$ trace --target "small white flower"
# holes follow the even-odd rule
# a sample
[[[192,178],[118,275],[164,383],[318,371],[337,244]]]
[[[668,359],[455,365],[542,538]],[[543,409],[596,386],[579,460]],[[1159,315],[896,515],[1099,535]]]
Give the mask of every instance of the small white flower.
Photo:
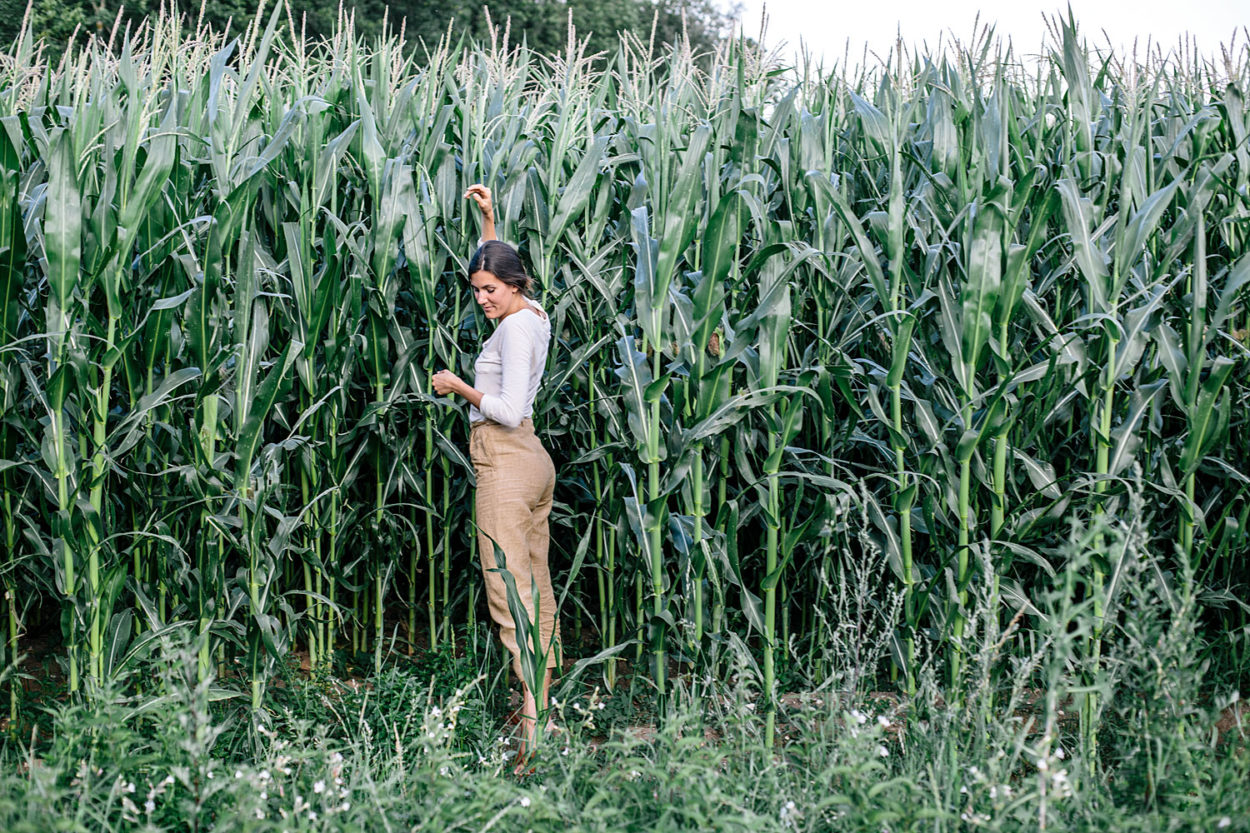
[[[878,745],[876,751],[879,756],[884,758],[889,756],[888,749],[883,745]]]
[[[1065,757],[1065,752],[1061,746],[1056,749],[1055,756],[1062,761]]]
[[[868,718],[865,714],[856,709],[851,709],[850,715],[858,724],[862,725],[866,723]]]
[[[1048,770],[1049,766],[1048,762],[1045,758],[1041,758],[1036,762],[1037,769],[1044,772],[1044,771]]]
[[[1220,818],[1217,824],[1217,828],[1225,828],[1231,826],[1231,820],[1229,816],[1225,816]]]
[[[263,791],[259,794],[259,796],[260,800],[264,801],[268,798],[267,792]]]
[[[150,816],[155,810],[155,803],[153,799],[149,798],[145,802],[144,808],[146,813]]]
[[[132,782],[126,783],[126,792],[132,794],[136,792],[136,785]],[[210,778],[211,776],[211,770],[210,772]]]
[[[255,812],[257,820],[263,820],[265,817],[265,815],[261,808],[256,808]]]
[[[317,819],[317,813],[310,810],[308,814],[309,820],[314,821]]]
[[[320,794],[324,791],[326,786],[324,780],[319,780],[313,784],[313,792],[316,794]]]
[[[340,806],[340,810],[345,812],[349,810],[351,806],[350,802],[344,801]]]
[[[521,796],[520,803],[522,807],[526,808],[530,807],[531,803],[531,799],[527,796]]]
[[[890,726],[890,722],[888,718],[883,715],[877,715],[877,721],[883,728],[887,728]]]
[[[271,777],[270,772],[266,769],[260,772],[258,776],[259,780],[263,782],[268,781]]]
[[[214,772],[210,769],[207,773],[207,778],[210,780],[214,779]]]
[[[241,770],[236,770],[234,776],[236,780],[242,778],[243,774]]]

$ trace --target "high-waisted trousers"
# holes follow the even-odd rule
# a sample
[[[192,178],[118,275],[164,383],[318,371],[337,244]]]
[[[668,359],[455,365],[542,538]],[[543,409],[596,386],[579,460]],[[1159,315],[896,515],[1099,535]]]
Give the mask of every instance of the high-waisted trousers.
[[[523,679],[518,641],[518,624],[525,629],[520,636],[532,650],[535,647],[532,635],[535,622],[541,637],[538,654],[545,655],[545,668],[559,667],[559,628],[556,620],[556,604],[548,565],[550,512],[552,507],[555,472],[553,463],[534,431],[531,419],[526,419],[515,430],[491,421],[474,423],[470,431],[470,455],[476,474],[476,505],[478,540],[490,616],[500,626],[500,638],[512,657],[513,670]],[[515,619],[508,603],[507,586],[498,568],[505,568],[514,579],[516,592],[528,616],[529,623],[520,623]],[[498,545],[504,556],[504,564],[497,564],[495,548]],[[536,656],[535,668],[544,668],[544,656]]]

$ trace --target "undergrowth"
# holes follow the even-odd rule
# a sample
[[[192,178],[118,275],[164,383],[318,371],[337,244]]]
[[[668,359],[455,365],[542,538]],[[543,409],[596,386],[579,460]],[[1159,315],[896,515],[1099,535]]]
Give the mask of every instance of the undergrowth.
[[[679,676],[655,724],[630,704],[648,694],[571,679],[555,691],[555,725],[526,777],[514,776],[506,687],[493,654],[480,667],[451,656],[394,666],[361,682],[293,675],[271,690],[265,710],[251,712],[244,687],[233,681],[196,682],[196,644],[171,638],[145,669],[75,702],[45,703],[46,717],[28,738],[8,739],[0,750],[0,830],[231,831],[480,830],[657,831],[1250,830],[1250,752],[1241,726],[1214,728],[1220,715],[1236,715],[1237,692],[1219,692],[1207,678],[1209,647],[1200,635],[1201,598],[1191,573],[1167,574],[1136,521],[1073,528],[1062,569],[1015,614],[991,582],[974,590],[967,613],[965,662],[952,684],[948,668],[928,663],[912,700],[878,691],[850,665],[889,642],[889,617],[863,615],[873,626],[851,642],[830,634],[826,677],[783,699],[776,747],[762,743],[759,671],[745,645],[727,644],[714,672]],[[1093,558],[1100,558],[1115,584],[1101,622],[1104,651],[1091,655],[1089,634],[1100,624],[1082,598]],[[847,588],[871,581],[863,566],[847,572]]]

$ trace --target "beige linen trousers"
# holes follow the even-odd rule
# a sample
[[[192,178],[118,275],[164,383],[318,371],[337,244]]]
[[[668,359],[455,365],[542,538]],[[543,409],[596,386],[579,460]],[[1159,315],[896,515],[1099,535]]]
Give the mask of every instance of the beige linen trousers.
[[[559,667],[559,633],[556,618],[556,605],[548,563],[549,523],[555,478],[554,464],[534,432],[532,420],[526,417],[516,429],[488,420],[471,425],[469,447],[477,481],[475,498],[480,556],[491,618],[499,625],[501,640],[512,656],[512,666],[520,679],[522,675],[517,624],[509,606],[505,582],[497,567],[504,566],[514,579],[517,592],[532,624],[537,621],[546,668]],[[496,564],[495,544],[504,552],[505,565]],[[532,635],[521,633],[528,646],[533,647]],[[532,587],[538,588],[537,612]],[[543,668],[543,658],[538,658],[535,667]]]

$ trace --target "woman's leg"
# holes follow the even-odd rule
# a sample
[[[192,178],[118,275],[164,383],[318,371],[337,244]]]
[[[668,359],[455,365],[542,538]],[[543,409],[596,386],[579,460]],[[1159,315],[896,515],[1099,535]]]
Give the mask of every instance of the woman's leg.
[[[536,600],[538,625],[545,657],[538,658],[543,668],[542,680],[537,695],[525,685],[521,725],[527,749],[532,749],[537,740],[537,720],[545,719],[549,706],[549,692],[553,668],[558,667],[560,662],[560,650],[555,596],[551,579],[548,560],[550,539],[549,532],[549,518],[553,503],[554,467],[548,454],[535,439],[534,444],[541,459],[537,468],[544,473],[545,484],[531,514],[527,543],[531,573],[538,595]]]
[[[541,458],[540,471],[545,470],[546,474],[542,491],[532,511],[527,540],[531,574],[538,592],[537,605],[537,617],[545,656],[543,662],[548,670],[559,667],[561,652],[556,600],[549,567],[549,550],[550,546],[549,519],[553,504],[554,468],[547,453],[539,447]]]

